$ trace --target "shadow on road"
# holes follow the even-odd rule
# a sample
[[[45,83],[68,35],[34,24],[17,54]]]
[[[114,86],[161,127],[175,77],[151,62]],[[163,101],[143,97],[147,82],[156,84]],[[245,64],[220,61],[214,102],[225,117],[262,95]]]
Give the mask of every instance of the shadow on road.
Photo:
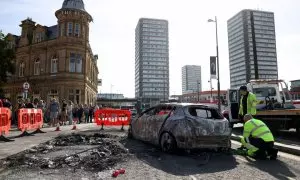
[[[210,153],[204,152],[196,154],[190,154],[183,152],[179,152],[173,155],[164,153],[157,148],[151,145],[135,140],[129,139],[125,139],[122,143],[125,147],[129,149],[130,153],[134,154],[137,158],[151,166],[155,168],[174,175],[184,176],[197,174],[202,173],[212,173],[216,172],[227,171],[235,168],[238,163],[232,155],[227,155],[214,153]]]
[[[249,165],[254,167],[262,171],[266,172],[272,176],[277,179],[287,180],[292,178],[296,178],[297,177],[288,167],[285,163],[279,160],[273,161],[264,160],[258,161],[253,160],[249,158],[245,158],[249,161]]]

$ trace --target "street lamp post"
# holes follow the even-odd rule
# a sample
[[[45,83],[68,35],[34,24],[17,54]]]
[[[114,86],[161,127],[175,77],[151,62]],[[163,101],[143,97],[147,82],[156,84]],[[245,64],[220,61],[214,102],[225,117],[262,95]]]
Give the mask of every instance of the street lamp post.
[[[218,43],[218,35],[217,22],[217,18],[215,15],[215,20],[209,19],[208,22],[215,22],[216,26],[216,49],[217,57],[216,55],[217,59],[217,81],[218,97],[218,110],[221,111],[221,107],[220,94],[220,83],[219,68],[219,58]]]
[[[210,101],[212,104],[213,99],[212,95],[212,91],[213,87],[212,89],[212,83],[211,78],[208,82],[210,83],[210,90],[211,95],[210,98],[211,96]]]
[[[199,90],[200,91],[199,85],[200,83],[198,79],[197,82],[197,98],[198,96],[197,100],[198,98],[198,104],[200,100]]]

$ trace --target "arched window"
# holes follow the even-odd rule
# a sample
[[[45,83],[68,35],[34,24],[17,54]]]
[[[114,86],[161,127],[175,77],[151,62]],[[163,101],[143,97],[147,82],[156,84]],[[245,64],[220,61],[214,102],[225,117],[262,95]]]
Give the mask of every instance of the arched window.
[[[56,55],[54,55],[51,59],[51,73],[57,73],[58,69],[58,59]]]
[[[79,23],[75,23],[75,28],[74,35],[75,37],[79,37],[80,35],[80,24]]]
[[[22,61],[19,65],[19,77],[24,77],[25,63],[23,62]]]
[[[72,36],[73,32],[73,23],[72,22],[68,22],[68,31],[67,35],[70,36]]]
[[[37,58],[34,63],[34,75],[40,75],[40,60],[41,59]]]

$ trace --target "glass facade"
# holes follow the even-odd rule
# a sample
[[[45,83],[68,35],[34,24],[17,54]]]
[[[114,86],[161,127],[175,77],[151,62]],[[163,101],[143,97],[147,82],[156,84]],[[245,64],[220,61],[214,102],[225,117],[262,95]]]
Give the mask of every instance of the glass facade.
[[[230,74],[230,80],[231,88],[237,88],[248,83],[252,79],[278,79],[277,55],[276,50],[275,23],[274,25],[274,13],[270,12],[251,10],[243,10],[233,17],[227,21],[228,33],[229,54]]]
[[[201,74],[201,66],[191,65],[187,65],[183,67],[182,68],[182,94],[185,94],[194,92],[198,92],[202,91]]]
[[[147,103],[151,106],[161,101],[167,101],[169,96],[169,54],[168,31],[168,23],[166,20],[146,19],[143,18],[139,20],[136,28],[135,45],[135,94],[136,98],[141,99],[143,103]]]

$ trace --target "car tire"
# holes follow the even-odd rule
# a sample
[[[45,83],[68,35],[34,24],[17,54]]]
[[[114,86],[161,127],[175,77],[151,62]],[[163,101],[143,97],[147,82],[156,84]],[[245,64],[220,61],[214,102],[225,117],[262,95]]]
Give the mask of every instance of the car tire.
[[[160,139],[160,146],[163,152],[170,153],[174,153],[177,148],[176,140],[175,139],[173,135],[167,132],[165,132],[161,134]]]

